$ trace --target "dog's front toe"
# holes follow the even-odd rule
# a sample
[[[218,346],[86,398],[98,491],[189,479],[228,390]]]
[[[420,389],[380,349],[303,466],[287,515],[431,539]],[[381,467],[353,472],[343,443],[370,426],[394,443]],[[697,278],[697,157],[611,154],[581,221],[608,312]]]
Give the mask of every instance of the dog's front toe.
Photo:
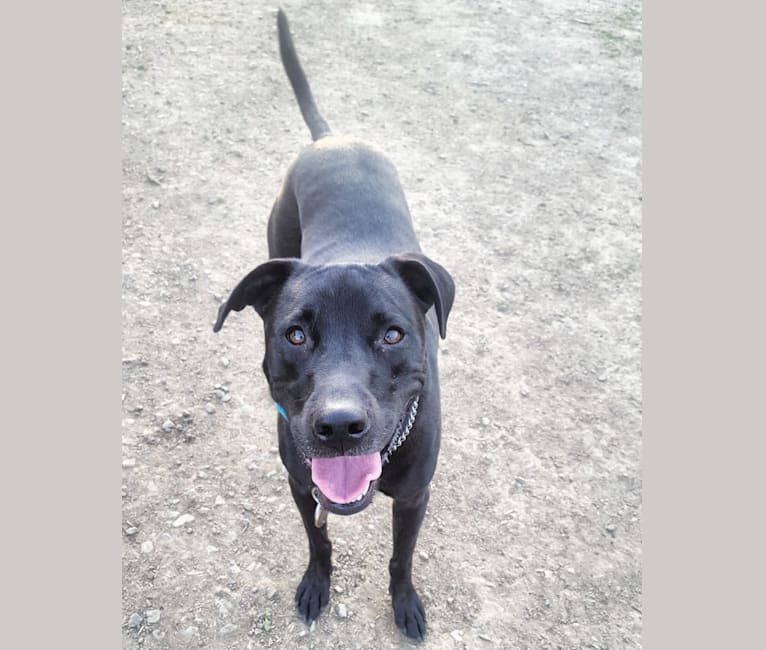
[[[394,619],[397,626],[407,637],[419,641],[423,640],[426,632],[426,619],[423,605],[419,597],[414,588],[411,587],[394,594],[392,601],[394,612]]]
[[[308,623],[310,623],[317,618],[329,601],[329,591],[330,581],[329,576],[327,576],[310,569],[304,574],[303,578],[296,591],[295,601],[300,616]]]

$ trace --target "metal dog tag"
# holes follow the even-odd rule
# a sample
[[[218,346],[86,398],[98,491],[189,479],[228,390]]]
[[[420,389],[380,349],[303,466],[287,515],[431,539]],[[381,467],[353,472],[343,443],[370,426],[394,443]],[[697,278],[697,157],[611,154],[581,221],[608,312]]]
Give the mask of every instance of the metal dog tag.
[[[321,506],[318,502],[315,509],[314,518],[315,527],[319,528],[324,527],[326,524],[328,512]]]
[[[316,506],[314,514],[314,521],[315,527],[320,528],[325,526],[327,521],[328,511],[323,508],[319,499],[316,487],[312,491],[312,495],[316,503]]]

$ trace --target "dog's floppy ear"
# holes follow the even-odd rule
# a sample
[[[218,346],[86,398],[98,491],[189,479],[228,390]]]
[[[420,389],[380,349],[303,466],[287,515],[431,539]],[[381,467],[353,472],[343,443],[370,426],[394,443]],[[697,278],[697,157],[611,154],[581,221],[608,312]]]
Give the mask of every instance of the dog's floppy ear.
[[[213,332],[218,332],[221,328],[230,311],[240,311],[248,305],[253,307],[262,318],[273,298],[279,293],[285,282],[297,269],[302,264],[296,259],[273,259],[258,266],[245,276],[234,289],[227,301],[220,306],[216,322],[213,328]]]
[[[445,339],[447,318],[452,307],[455,294],[455,285],[449,273],[439,264],[419,253],[404,253],[389,257],[382,262],[382,266],[391,269],[400,276],[409,289],[423,305],[426,311],[433,305],[436,313],[441,338]]]

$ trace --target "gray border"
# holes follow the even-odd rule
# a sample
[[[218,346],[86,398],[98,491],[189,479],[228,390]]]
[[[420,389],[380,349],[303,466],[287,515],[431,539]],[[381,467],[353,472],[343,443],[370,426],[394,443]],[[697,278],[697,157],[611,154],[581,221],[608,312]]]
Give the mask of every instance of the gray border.
[[[9,648],[120,647],[119,370],[120,268],[120,4],[98,3],[8,4],[3,12],[3,105],[2,109],[3,207],[3,370],[7,377],[2,408],[4,435],[2,483],[3,503],[3,646]]]
[[[654,2],[644,4],[644,227],[644,506],[643,510],[644,568],[644,640],[646,648],[756,648],[763,601],[762,566],[756,566],[763,549],[762,520],[764,490],[761,478],[763,453],[750,448],[754,441],[763,446],[764,419],[753,412],[761,405],[764,382],[758,356],[766,328],[754,311],[763,300],[763,269],[757,270],[753,261],[763,259],[763,238],[754,231],[764,215],[763,200],[756,195],[764,181],[763,138],[758,146],[754,137],[764,122],[763,83],[763,16],[757,5]]]
[[[762,149],[753,136],[763,122],[763,100],[757,95],[764,52],[753,52],[763,20],[737,9],[655,1],[644,5],[645,363],[644,527],[645,531],[645,647],[735,647],[756,636],[762,593],[754,558],[759,538],[752,533],[761,516],[760,454],[739,444],[761,436],[763,417],[746,418],[759,405],[763,382],[755,357],[764,328],[754,312],[764,276],[750,262],[762,258],[762,238],[752,231],[761,213]],[[4,583],[13,604],[2,636],[9,647],[59,647],[75,635],[94,647],[119,647],[119,437],[111,434],[118,424],[119,275],[119,3],[91,3],[88,7],[55,3],[45,8],[17,4],[3,22],[5,50],[15,55],[5,62],[3,115],[6,200],[3,257],[6,314],[16,316],[3,330],[11,390],[4,410],[8,460],[4,474]],[[754,368],[746,379],[743,365]],[[32,286],[50,288],[43,295]]]

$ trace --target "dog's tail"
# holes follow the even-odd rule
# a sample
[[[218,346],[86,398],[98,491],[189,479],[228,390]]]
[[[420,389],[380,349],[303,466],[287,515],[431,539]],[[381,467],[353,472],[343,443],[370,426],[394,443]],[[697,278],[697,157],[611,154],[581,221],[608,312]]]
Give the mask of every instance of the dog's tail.
[[[283,65],[292,87],[305,122],[309,128],[314,141],[331,133],[330,128],[319,112],[307,80],[297,55],[289,30],[288,22],[285,13],[279,8],[277,18],[280,53]]]

